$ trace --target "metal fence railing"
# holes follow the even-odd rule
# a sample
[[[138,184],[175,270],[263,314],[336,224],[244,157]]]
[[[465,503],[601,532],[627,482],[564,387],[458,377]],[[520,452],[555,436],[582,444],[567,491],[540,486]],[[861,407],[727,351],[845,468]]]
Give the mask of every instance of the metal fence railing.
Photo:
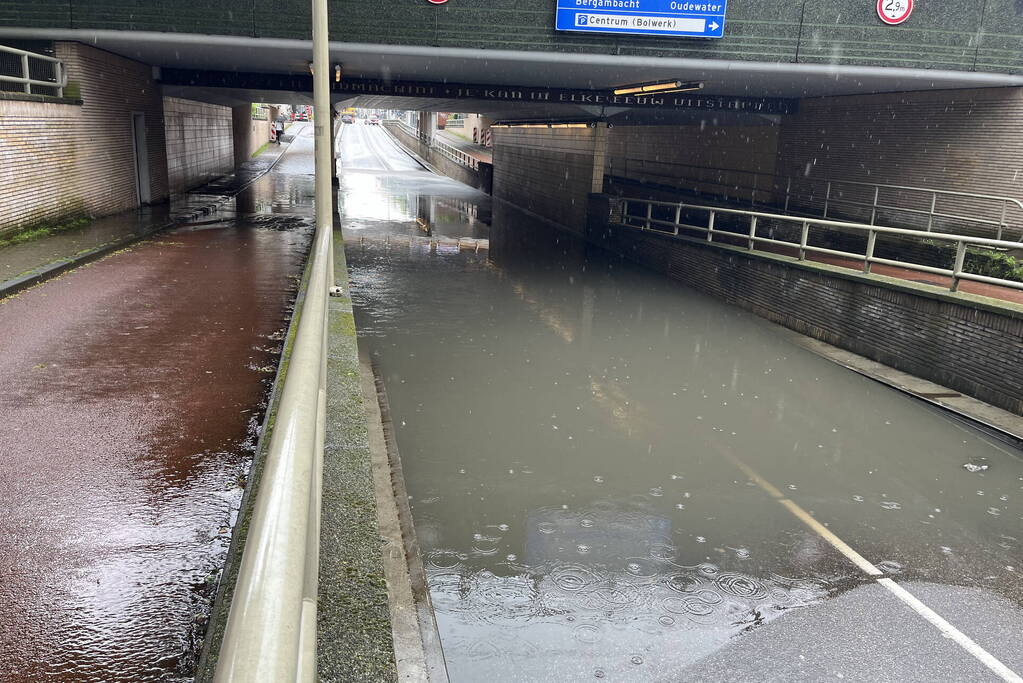
[[[435,137],[431,144],[434,149],[447,158],[459,164],[467,167],[473,170],[479,170],[479,160],[457,148],[441,141]]]
[[[0,87],[0,91],[13,91],[27,94],[46,95],[62,97],[64,89],[67,85],[67,75],[62,62],[54,57],[7,46],[0,45]]]
[[[835,256],[862,262],[862,271],[869,274],[873,265],[882,264],[951,278],[950,291],[957,291],[961,281],[966,280],[1023,290],[1021,282],[971,273],[965,270],[967,251],[970,247],[993,249],[1018,247],[1018,243],[978,237],[887,227],[819,218],[794,216],[710,206],[636,199],[623,199],[622,217],[618,225],[665,234],[682,239],[690,239],[682,231],[704,234],[709,243],[716,239],[743,243],[752,252],[760,244],[797,251],[799,260],[806,260],[809,253]],[[879,237],[895,236],[926,247],[926,242],[943,242],[954,246],[954,264],[951,269],[913,262],[879,257],[875,253]],[[866,237],[865,250],[861,253],[811,244],[811,229],[829,230],[840,236],[858,234]],[[777,238],[778,229],[787,226],[799,234],[798,242]],[[719,221],[724,216],[731,218],[730,229],[723,229]],[[707,216],[705,225],[690,221],[701,216]],[[761,233],[769,225],[770,235]]]
[[[1007,196],[931,188],[834,179],[785,176],[751,170],[700,166],[663,161],[611,156],[608,163],[609,176],[656,182],[698,195],[717,198],[727,203],[743,206],[780,209],[786,213],[872,224],[883,223],[930,232],[934,231],[978,236],[1023,242],[1023,201]]]

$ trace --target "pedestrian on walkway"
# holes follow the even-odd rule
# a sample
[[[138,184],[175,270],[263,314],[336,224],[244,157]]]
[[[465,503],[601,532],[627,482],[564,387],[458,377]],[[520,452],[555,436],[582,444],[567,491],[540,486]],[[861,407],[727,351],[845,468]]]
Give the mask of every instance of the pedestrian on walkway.
[[[281,144],[281,139],[283,135],[285,126],[284,121],[282,117],[278,117],[274,125],[275,137],[275,141],[277,144]]]

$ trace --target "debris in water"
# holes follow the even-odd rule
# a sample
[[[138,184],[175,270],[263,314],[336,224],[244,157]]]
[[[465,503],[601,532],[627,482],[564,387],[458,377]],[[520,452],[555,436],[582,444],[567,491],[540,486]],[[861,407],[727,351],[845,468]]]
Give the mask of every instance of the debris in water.
[[[978,459],[964,464],[963,468],[972,473],[981,472],[989,469],[989,464],[983,459]]]

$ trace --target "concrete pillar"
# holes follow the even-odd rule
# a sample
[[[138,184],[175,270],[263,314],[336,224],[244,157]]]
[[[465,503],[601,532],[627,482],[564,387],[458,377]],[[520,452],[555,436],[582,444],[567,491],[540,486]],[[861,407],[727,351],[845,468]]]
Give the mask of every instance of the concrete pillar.
[[[232,107],[232,135],[234,164],[236,168],[250,158],[252,146],[252,124],[251,103],[240,106]]]
[[[585,233],[590,194],[602,192],[608,141],[608,126],[602,122],[589,127],[569,128],[532,128],[516,127],[495,129],[493,195],[561,225],[581,235]]]
[[[606,163],[608,144],[608,128],[606,122],[597,122],[594,130],[593,141],[593,151],[591,175],[589,193],[598,193],[603,192],[605,165]]]

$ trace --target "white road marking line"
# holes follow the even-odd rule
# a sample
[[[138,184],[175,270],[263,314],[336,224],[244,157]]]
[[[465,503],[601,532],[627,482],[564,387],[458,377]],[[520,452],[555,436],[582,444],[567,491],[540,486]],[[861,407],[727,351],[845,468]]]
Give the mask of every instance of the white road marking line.
[[[714,448],[736,466],[763,490],[864,572],[873,578],[893,595],[938,629],[942,634],[955,642],[1007,683],[1023,683],[1023,678],[1007,667],[1003,663],[893,580],[882,576],[883,572],[857,552],[795,502],[785,497],[780,490],[732,454],[720,448]]]
[[[889,578],[881,578],[876,581],[887,589],[921,616],[937,628],[946,636],[953,640],[980,661],[1003,680],[1009,683],[1023,683],[1023,679],[971,639],[935,612],[904,588]]]
[[[809,527],[868,575],[878,577],[883,576],[883,572],[854,550],[797,504],[789,499],[780,499],[779,502],[789,510],[792,514]]]

